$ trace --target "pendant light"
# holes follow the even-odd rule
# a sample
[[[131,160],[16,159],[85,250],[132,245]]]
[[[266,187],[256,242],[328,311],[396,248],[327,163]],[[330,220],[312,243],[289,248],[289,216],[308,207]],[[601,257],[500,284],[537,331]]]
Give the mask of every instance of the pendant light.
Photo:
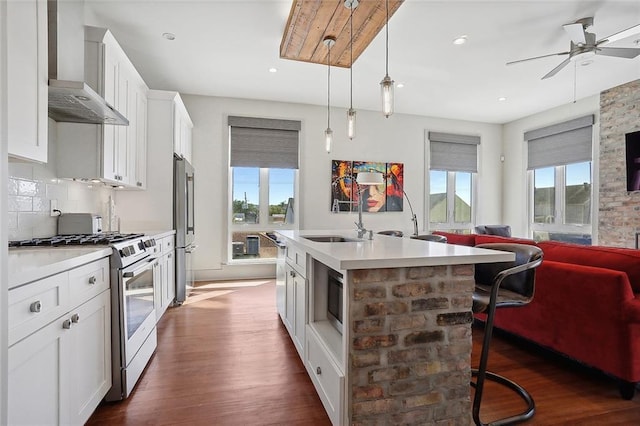
[[[390,77],[388,71],[388,34],[389,8],[389,0],[386,0],[386,53],[385,64],[386,74],[380,84],[381,88],[382,102],[382,111],[386,118],[393,114],[394,106],[394,81]]]
[[[358,0],[345,0],[344,5],[350,9],[350,107],[347,112],[347,137],[351,140],[355,137],[356,131],[356,112],[353,108],[353,11],[359,4]]]
[[[331,69],[330,54],[331,48],[335,43],[336,39],[332,36],[326,36],[323,41],[328,49],[327,61],[328,65],[328,73],[327,96],[327,128],[324,133],[325,137],[325,148],[327,153],[330,153],[331,151],[333,136],[333,132],[330,127],[330,79]]]

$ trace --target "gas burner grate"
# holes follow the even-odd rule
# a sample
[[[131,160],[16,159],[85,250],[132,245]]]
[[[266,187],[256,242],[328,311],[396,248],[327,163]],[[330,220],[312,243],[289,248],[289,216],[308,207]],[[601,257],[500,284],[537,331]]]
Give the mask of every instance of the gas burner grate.
[[[141,237],[145,234],[133,233],[128,234],[112,233],[105,233],[103,234],[88,234],[66,235],[60,235],[42,238],[34,238],[25,240],[9,242],[9,247],[27,247],[50,246],[92,245],[106,245]]]

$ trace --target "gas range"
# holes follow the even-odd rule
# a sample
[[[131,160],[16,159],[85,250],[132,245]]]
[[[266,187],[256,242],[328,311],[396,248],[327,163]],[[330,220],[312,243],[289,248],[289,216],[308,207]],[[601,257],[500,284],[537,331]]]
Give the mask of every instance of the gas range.
[[[9,242],[9,248],[31,248],[35,247],[55,249],[56,248],[78,246],[107,246],[111,247],[113,251],[112,262],[112,267],[121,268],[128,266],[152,254],[156,253],[156,243],[154,239],[141,233],[123,233],[112,233],[86,234],[60,235]]]

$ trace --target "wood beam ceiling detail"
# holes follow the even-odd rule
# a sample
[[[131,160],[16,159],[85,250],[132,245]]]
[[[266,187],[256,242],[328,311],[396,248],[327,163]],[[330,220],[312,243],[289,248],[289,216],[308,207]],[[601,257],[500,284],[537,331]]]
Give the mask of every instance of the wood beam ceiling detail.
[[[294,0],[291,9],[280,46],[280,58],[288,59],[327,65],[327,56],[328,50],[323,41],[326,36],[332,36],[336,38],[336,43],[331,49],[331,65],[348,68],[351,66],[350,49],[350,9],[344,6],[344,0]],[[385,0],[361,0],[353,13],[353,62],[355,62],[377,34],[384,28],[386,21]],[[389,20],[392,16],[405,0],[389,0]]]

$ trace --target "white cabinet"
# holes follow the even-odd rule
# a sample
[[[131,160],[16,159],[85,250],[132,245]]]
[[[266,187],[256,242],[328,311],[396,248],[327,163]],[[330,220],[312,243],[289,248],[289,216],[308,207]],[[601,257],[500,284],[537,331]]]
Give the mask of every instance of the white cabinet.
[[[80,425],[85,423],[111,386],[111,353],[109,263],[107,258],[46,278],[44,286],[38,281],[9,290],[9,327],[11,338],[8,354],[8,423],[13,425],[30,424],[51,424]],[[63,312],[51,321],[49,314],[54,312]],[[29,291],[30,286],[37,286],[37,291]],[[31,318],[25,318],[25,310]]]
[[[279,312],[299,354],[303,359],[305,344],[305,332],[307,321],[308,285],[306,277],[306,252],[303,251],[288,243],[285,252],[285,256],[286,262],[284,266],[284,299],[282,305],[284,309]]]
[[[6,1],[7,67],[7,84],[8,152],[10,156],[47,163],[48,123],[48,92],[47,13],[47,2],[43,0]]]
[[[158,322],[166,310],[173,302],[175,298],[175,236],[171,235],[162,238],[156,242],[160,247],[160,254],[154,270],[155,293],[155,309]]]
[[[97,179],[111,184],[129,188],[146,189],[147,133],[147,94],[149,89],[110,31],[106,29],[86,26],[85,31],[85,80],[89,86],[104,97],[106,101],[128,119],[129,126],[95,124],[57,123],[57,171],[59,177],[88,180]]]
[[[314,385],[331,421],[335,425],[342,424],[344,392],[344,375],[333,359],[329,352],[325,346],[323,341],[315,332],[314,328],[309,328],[306,338],[306,342],[307,346],[305,363],[310,377]]]
[[[175,100],[174,147],[174,152],[178,155],[186,159],[190,162],[192,162],[192,132],[193,124],[183,103],[181,98],[178,95]]]

